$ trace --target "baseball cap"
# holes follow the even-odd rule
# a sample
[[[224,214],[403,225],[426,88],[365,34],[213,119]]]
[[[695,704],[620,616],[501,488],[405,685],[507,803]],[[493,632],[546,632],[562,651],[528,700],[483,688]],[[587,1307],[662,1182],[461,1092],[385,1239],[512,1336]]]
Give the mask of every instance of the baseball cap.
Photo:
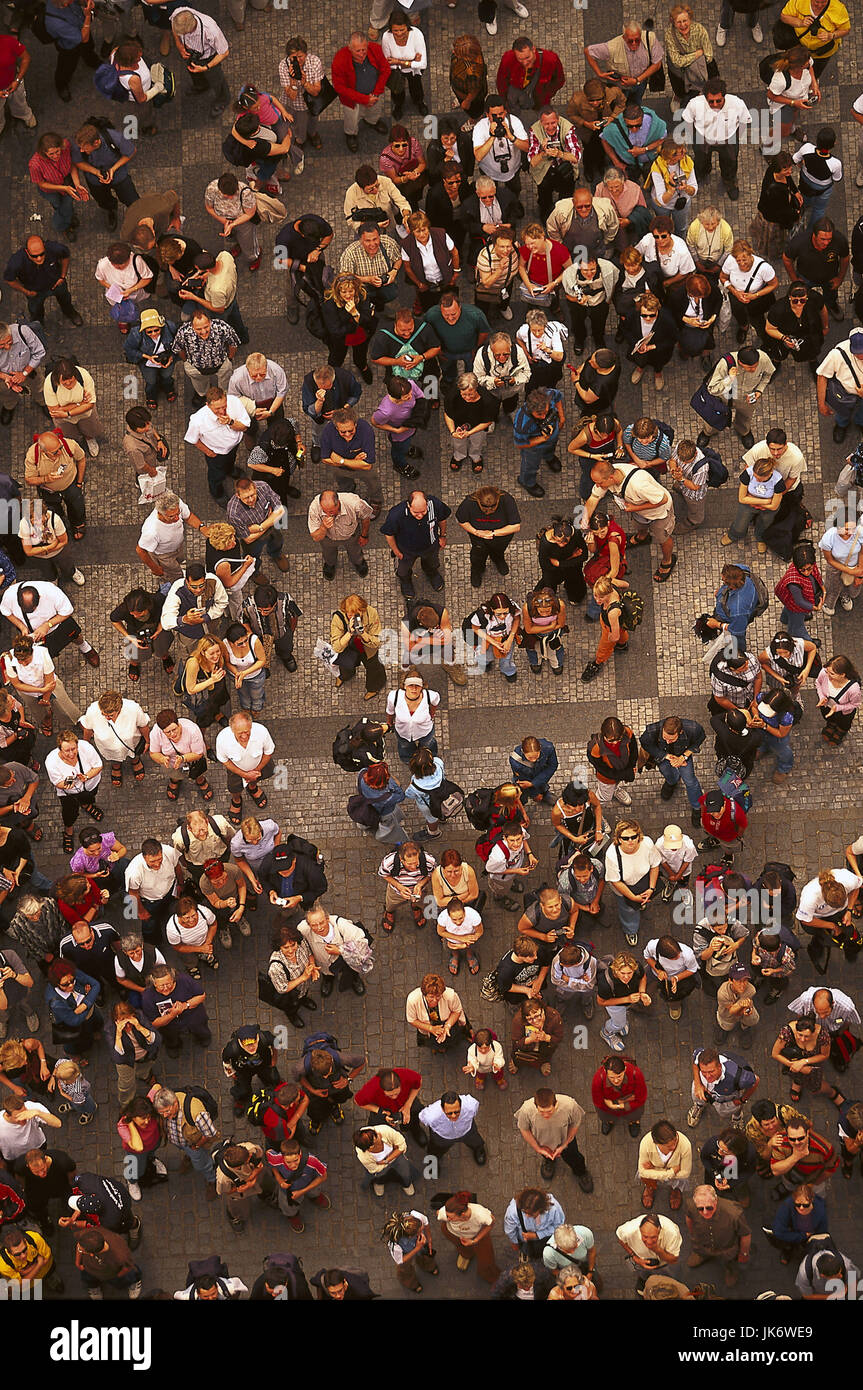
[[[729,973],[731,979],[736,980],[751,979],[751,972],[747,966],[741,964],[733,967]]]
[[[853,354],[858,355],[863,355],[863,331],[859,330],[855,330],[851,332],[849,339],[849,345]]]
[[[705,796],[704,805],[706,810],[712,814],[717,814],[721,812],[723,808],[725,800],[723,792],[716,790],[710,792]],[[863,333],[860,338],[863,339]]]
[[[664,847],[670,849],[678,849],[682,847],[683,843],[683,836],[681,828],[673,823],[665,827],[662,838]]]

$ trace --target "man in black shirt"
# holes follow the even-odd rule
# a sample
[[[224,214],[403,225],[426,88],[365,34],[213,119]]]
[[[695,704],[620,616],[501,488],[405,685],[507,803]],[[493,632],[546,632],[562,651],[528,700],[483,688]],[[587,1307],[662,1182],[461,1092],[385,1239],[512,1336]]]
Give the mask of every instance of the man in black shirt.
[[[84,321],[72,302],[66,279],[70,258],[69,247],[62,243],[31,236],[22,247],[11,256],[4,270],[4,278],[9,285],[26,296],[28,316],[31,321],[43,322],[45,300],[52,296],[56,298],[62,313],[76,326],[81,327]]]
[[[783,264],[791,280],[800,280],[820,291],[831,317],[838,322],[844,321],[844,314],[838,303],[838,290],[847,272],[850,250],[847,238],[836,230],[832,221],[827,217],[817,219],[809,228],[800,228],[790,239],[782,256]]]
[[[505,557],[505,552],[514,535],[520,531],[521,521],[516,502],[511,494],[496,487],[484,486],[465,498],[457,509],[456,520],[470,537],[470,582],[475,589],[481,586],[489,558],[499,573],[504,576],[510,572]]]
[[[789,287],[788,293],[768,310],[765,319],[765,347],[770,357],[778,365],[790,355],[795,361],[811,363],[813,372],[815,362],[820,359],[828,325],[827,312],[822,294],[796,279]]]
[[[403,596],[409,599],[416,598],[412,575],[413,564],[419,558],[421,567],[434,590],[441,591],[445,585],[440,569],[440,551],[446,544],[446,524],[452,510],[438,498],[415,490],[406,501],[396,504],[389,512],[381,529],[396,559],[396,572]]]
[[[277,1055],[274,1033],[259,1029],[256,1024],[235,1028],[222,1051],[221,1058],[225,1074],[232,1082],[231,1091],[235,1115],[240,1115],[247,1106],[254,1088],[274,1087],[281,1079],[276,1066]]]
[[[310,292],[322,297],[323,291],[323,274],[325,263],[325,251],[333,239],[333,227],[323,218],[313,213],[307,213],[283,226],[276,237],[275,244],[278,268],[289,270],[289,288],[286,315],[290,323],[298,323],[299,311],[297,300],[297,289],[304,287]]]
[[[400,307],[395,310],[394,321],[391,329],[378,329],[372,337],[369,348],[369,360],[375,365],[383,367],[387,374],[403,375],[419,384],[428,369],[427,364],[440,355],[441,345],[432,327],[424,322],[417,325],[411,309]]]
[[[165,597],[159,591],[152,595],[139,587],[129,592],[109,614],[109,621],[123,639],[123,652],[128,665],[128,675],[133,682],[140,678],[140,665],[152,655],[158,656],[162,661],[166,673],[171,674],[175,665],[169,654],[172,641],[172,633],[162,631],[160,620]]]
[[[68,1200],[72,1192],[71,1176],[76,1172],[76,1162],[62,1150],[50,1148],[29,1150],[25,1157],[24,1165],[20,1172],[27,1209],[38,1222],[44,1235],[50,1234],[54,1229],[54,1223],[49,1214],[49,1205],[52,1200],[58,1200],[62,1203],[65,1216]]]

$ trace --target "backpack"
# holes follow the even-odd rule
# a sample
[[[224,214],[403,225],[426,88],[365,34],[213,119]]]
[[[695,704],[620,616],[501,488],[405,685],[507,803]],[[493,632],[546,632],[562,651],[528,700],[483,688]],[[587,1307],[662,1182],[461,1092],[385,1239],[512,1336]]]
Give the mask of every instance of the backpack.
[[[332,759],[335,765],[346,771],[355,772],[361,770],[363,765],[356,755],[351,746],[352,742],[353,725],[347,725],[338,731],[332,745]]]
[[[312,1297],[303,1270],[302,1261],[299,1257],[286,1253],[273,1253],[264,1258],[263,1264],[264,1274],[268,1273],[275,1269],[283,1270],[287,1276],[285,1287],[288,1293],[289,1300],[311,1300]]]
[[[317,299],[313,299],[306,310],[305,321],[306,330],[314,337],[322,341],[327,341],[328,336],[323,318],[320,304]]]
[[[619,596],[620,612],[620,623],[630,633],[642,623],[645,604],[644,598],[633,589],[629,588]]]
[[[229,1275],[228,1267],[219,1255],[212,1255],[206,1258],[190,1261],[188,1265],[187,1276],[187,1286],[193,1284],[197,1279],[207,1276],[211,1276],[221,1280],[227,1279]]]
[[[231,837],[230,836],[226,839],[224,834],[219,829],[214,819],[211,815],[207,815],[207,821],[209,828],[221,841],[226,849],[230,849]],[[190,845],[190,836],[185,820],[178,822],[177,829],[179,830],[184,849],[187,853]]]
[[[429,808],[437,820],[448,821],[460,812],[464,806],[466,800],[464,790],[451,780],[443,779],[440,786],[432,790],[428,796]]]
[[[191,1101],[196,1098],[203,1104],[211,1120],[215,1121],[218,1117],[219,1109],[218,1101],[205,1087],[189,1086],[184,1089],[183,1114],[186,1124],[193,1124],[191,1113]]]
[[[731,767],[727,767],[718,778],[718,788],[728,800],[740,806],[744,812],[748,812],[752,804],[752,797],[751,790],[739,771]]]
[[[759,77],[765,85],[769,86],[777,70],[775,66],[776,62],[786,56],[781,53],[770,53],[759,61],[758,68]],[[785,91],[790,86],[791,80],[790,71],[787,67],[782,70],[785,83]],[[799,41],[795,39],[795,43]]]
[[[467,794],[464,799],[463,808],[471,826],[476,830],[485,832],[491,828],[493,800],[496,788],[479,788]]]
[[[271,1088],[263,1088],[252,1093],[251,1097],[245,1112],[245,1117],[249,1123],[257,1127],[263,1127],[263,1117],[266,1110],[272,1107],[278,1108],[278,1104],[275,1099],[275,1091]]]
[[[303,1040],[302,1060],[304,1075],[308,1077],[310,1070],[310,1055],[313,1050],[320,1050],[328,1053],[332,1059],[335,1066],[339,1066],[341,1061],[338,1046],[338,1042],[335,1036],[325,1031],[308,1036]]]
[[[349,818],[364,829],[377,830],[381,819],[380,813],[372,803],[358,791],[349,797],[346,807]]]
[[[707,462],[707,484],[709,488],[719,488],[728,480],[729,475],[728,470],[723,463],[718,452],[708,446],[700,449]]]
[[[503,841],[505,832],[504,826],[494,826],[485,835],[478,838],[475,845],[475,852],[484,864],[487,863],[490,853],[495,846],[501,845],[508,860],[510,855]]]
[[[770,596],[764,581],[750,569],[749,573],[757,592],[757,603],[750,616],[750,621],[753,621],[762,615],[768,608],[770,601]]]
[[[97,67],[94,73],[93,80],[95,86],[100,95],[117,102],[128,102],[130,93],[122,86],[117,69],[112,62],[104,62]]]

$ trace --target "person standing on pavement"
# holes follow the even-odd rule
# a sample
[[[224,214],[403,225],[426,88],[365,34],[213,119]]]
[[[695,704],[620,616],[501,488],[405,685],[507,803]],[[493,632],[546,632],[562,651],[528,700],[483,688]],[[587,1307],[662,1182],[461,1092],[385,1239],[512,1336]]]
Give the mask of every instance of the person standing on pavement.
[[[432,588],[437,592],[444,588],[444,579],[440,569],[440,552],[447,544],[446,529],[451,510],[440,498],[417,491],[411,493],[406,501],[400,502],[390,509],[381,529],[396,560],[396,573],[403,597],[410,599],[416,598],[412,570],[417,559]]]
[[[696,721],[671,715],[646,727],[638,740],[644,752],[661,773],[664,783],[660,793],[662,801],[671,800],[679,782],[683,782],[691,808],[691,822],[694,827],[700,827],[699,799],[704,794],[694,768],[694,756],[706,739],[705,729]]]
[[[191,1087],[175,1091],[157,1085],[150,1094],[154,1107],[162,1122],[167,1142],[179,1149],[184,1155],[183,1169],[191,1167],[205,1179],[207,1200],[216,1200],[216,1176],[211,1147],[219,1135],[219,1131],[205,1102]]]
[[[73,304],[67,281],[70,258],[69,247],[58,241],[47,240],[33,235],[8,260],[2,276],[11,288],[25,295],[28,318],[39,323],[43,322],[46,299],[55,298],[63,316],[80,328],[83,324],[83,318]]]
[[[464,1190],[451,1195],[436,1214],[442,1229],[442,1234],[458,1249],[457,1268],[461,1273],[468,1269],[472,1258],[476,1257],[478,1274],[486,1283],[493,1284],[501,1275],[496,1262],[490,1234],[495,1222],[492,1212],[485,1207],[471,1200],[471,1194]]]
[[[735,1127],[742,1128],[745,1123],[743,1107],[758,1087],[760,1079],[752,1069],[727,1054],[717,1052],[716,1048],[698,1047],[692,1052],[692,1104],[687,1114],[687,1124],[692,1128],[697,1127],[706,1108],[710,1106],[719,1120],[729,1119]]]
[[[440,1099],[421,1110],[418,1119],[427,1132],[427,1148],[429,1153],[441,1158],[455,1143],[464,1143],[471,1151],[476,1165],[483,1166],[487,1161],[487,1152],[484,1140],[477,1127],[476,1118],[480,1103],[477,1098],[447,1090],[441,1095]]]
[[[683,1195],[688,1186],[692,1168],[692,1144],[667,1118],[655,1122],[648,1134],[643,1137],[639,1145],[637,1174],[642,1183],[642,1207],[652,1209],[658,1187],[669,1191],[669,1206],[672,1211],[680,1210],[683,1200]]]
[[[562,1158],[575,1177],[583,1193],[590,1194],[594,1189],[593,1180],[577,1141],[577,1134],[585,1116],[583,1108],[570,1096],[557,1094],[549,1087],[541,1087],[515,1111],[516,1124],[523,1140],[541,1158],[540,1173],[543,1180],[550,1181],[554,1175],[557,1158]]]
[[[227,39],[217,23],[206,13],[186,7],[181,7],[172,11],[170,22],[176,47],[191,77],[190,95],[196,95],[210,90],[212,97],[209,115],[216,118],[229,104],[231,96],[222,65],[230,52]]]
[[[251,426],[250,418],[240,397],[228,394],[221,386],[212,386],[207,391],[204,406],[190,416],[184,439],[204,454],[207,461],[207,483],[210,496],[220,505],[226,505],[227,480],[234,474],[237,450],[242,439]]]
[[[696,1187],[691,1198],[687,1200],[685,1214],[692,1250],[686,1261],[687,1268],[696,1268],[710,1260],[720,1260],[725,1266],[725,1286],[731,1288],[737,1284],[740,1272],[739,1266],[747,1263],[750,1255],[751,1233],[741,1207],[738,1203],[719,1196],[713,1187],[702,1185]]]
[[[360,120],[379,134],[387,134],[387,122],[377,114],[380,109],[378,104],[386,88],[392,69],[379,44],[370,41],[357,30],[349,36],[348,44],[335,52],[331,67],[331,81],[341,104],[343,129],[348,150],[355,154],[359,148],[358,135]],[[381,25],[374,25],[375,39]]]
[[[289,569],[289,558],[284,552],[284,529],[286,521],[286,509],[273,489],[265,482],[242,473],[234,478],[234,495],[228,500],[226,510],[227,518],[242,546],[244,553],[260,561],[265,553],[273,560],[280,571],[285,572]]]
[[[308,529],[312,539],[320,544],[323,563],[323,578],[331,581],[335,576],[339,544],[344,544],[348,558],[360,577],[368,575],[368,565],[363,552],[369,538],[369,525],[373,512],[372,507],[356,494],[324,490],[310,504],[308,514]]]

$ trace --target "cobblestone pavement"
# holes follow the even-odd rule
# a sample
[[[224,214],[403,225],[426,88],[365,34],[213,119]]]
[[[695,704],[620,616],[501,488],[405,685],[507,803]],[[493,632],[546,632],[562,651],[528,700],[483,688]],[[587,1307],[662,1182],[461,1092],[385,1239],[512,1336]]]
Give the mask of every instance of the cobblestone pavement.
[[[718,540],[734,509],[733,485],[709,495],[707,527],[679,546],[680,563],[666,587],[651,585],[651,556],[636,554],[632,574],[647,604],[626,665],[610,665],[587,692],[576,678],[592,651],[594,633],[573,610],[564,677],[532,679],[521,659],[517,687],[491,675],[456,691],[437,670],[429,678],[441,692],[440,742],[449,775],[468,788],[503,780],[512,744],[534,731],[556,741],[563,775],[583,761],[586,739],[612,711],[637,729],[664,713],[703,718],[709,680],[689,624],[710,602],[725,558]],[[264,717],[274,736],[280,766],[267,813],[322,846],[330,882],[327,906],[372,925],[379,918],[378,851],[343,814],[353,779],[332,765],[329,746],[338,727],[369,710],[357,685],[339,691],[311,653],[337,599],[356,586],[350,570],[326,586],[303,512],[325,471],[309,465],[289,524],[290,588],[303,608],[296,675],[275,671]],[[267,1251],[288,1249],[302,1256],[308,1273],[333,1263],[369,1270],[373,1286],[389,1299],[403,1297],[378,1232],[389,1203],[362,1192],[349,1119],[341,1130],[328,1127],[315,1146],[330,1166],[331,1213],[313,1212],[302,1237],[292,1235],[273,1212],[257,1211],[245,1235],[234,1235],[195,1177],[172,1172],[171,1183],[145,1194],[141,1259],[147,1287],[181,1288],[187,1259],[219,1250],[235,1274],[251,1284]],[[111,439],[87,473],[88,536],[78,553],[88,583],[73,595],[86,634],[103,654],[98,672],[84,666],[70,648],[60,659],[60,672],[82,707],[108,687],[126,688],[120,649],[106,615],[131,584],[146,578],[133,553],[140,516],[119,447],[128,392],[117,339],[91,271],[110,239],[93,205],[84,210],[73,262],[73,292],[87,327],[76,334],[48,308],[51,351],[74,351],[94,374]],[[800,882],[843,859],[843,847],[859,830],[860,720],[840,752],[825,750],[809,693],[805,720],[795,733],[796,767],[781,790],[759,769],[742,868],[756,871],[768,856],[792,862]],[[419,1053],[404,1020],[403,1000],[425,971],[445,964],[437,940],[401,922],[392,938],[376,937],[377,962],[366,996],[325,1000],[311,1024],[333,1030],[345,1048],[365,1050],[370,1071],[382,1064],[422,1065],[426,1100],[462,1083],[460,1056],[442,1062]],[[634,1141],[621,1131],[604,1140],[589,1102],[589,1080],[603,1052],[595,1021],[586,1052],[560,1047],[550,1080],[589,1109],[580,1141],[596,1180],[595,1194],[585,1199],[567,1171],[552,1184],[570,1220],[589,1224],[596,1233],[607,1298],[633,1298],[632,1282],[613,1236],[616,1224],[640,1212]],[[141,144],[134,169],[139,191],[177,187],[192,235],[215,247],[212,225],[203,210],[203,187],[221,168],[222,121],[205,124],[204,105],[185,96],[179,83],[177,100],[159,113],[161,134]],[[431,1193],[469,1187],[496,1212],[498,1259],[509,1257],[500,1222],[511,1193],[538,1180],[536,1160],[516,1134],[512,1113],[535,1084],[522,1072],[506,1092],[485,1093],[479,1117],[491,1159],[483,1172],[458,1148],[413,1201],[428,1210]],[[249,10],[244,33],[231,35],[231,87],[249,79],[273,89],[283,40],[304,31],[325,60],[367,16],[358,0],[345,7],[323,10],[304,3],[262,14]],[[632,1048],[649,1081],[648,1122],[665,1115],[685,1124],[690,1048],[712,1034],[706,999],[697,994],[677,1026],[659,1009],[632,1033]],[[759,433],[780,422],[807,456],[806,503],[818,520],[842,461],[802,368],[784,369],[756,412]],[[617,2],[575,9],[558,0],[531,0],[531,20],[521,22],[503,8],[497,38],[482,41],[491,68],[520,28],[560,52],[571,90],[585,78],[582,45],[614,33],[622,16]],[[267,259],[273,231],[264,227],[265,266],[253,282],[242,273],[240,299],[254,346],[284,363],[297,412],[301,376],[323,357],[302,326],[286,326],[281,281]],[[264,913],[259,913],[251,939],[238,942],[207,987],[213,1037],[221,1044],[234,1026],[257,1016],[265,1026],[278,1021],[256,999],[255,972],[268,958]],[[332,107],[322,123],[324,145],[285,194],[292,215],[314,209],[333,218],[338,253],[347,241],[340,203],[359,159],[348,155]],[[856,214],[845,202],[855,173],[856,131],[849,116],[863,54],[863,32],[857,27],[824,77],[824,99],[811,124],[842,123],[840,149],[850,178],[836,190],[830,215],[849,229]],[[3,246],[18,246],[47,210],[25,177],[31,134],[12,121],[3,139],[2,206]],[[177,810],[166,802],[163,779],[149,770],[144,784],[101,792],[108,826],[133,848],[145,834],[170,834]],[[91,1069],[100,1114],[86,1133],[65,1125],[58,1140],[89,1169],[120,1173],[111,1069],[98,1051]],[[84,70],[75,80],[71,107],[54,97],[46,53],[27,35],[34,57],[28,84],[41,127],[72,135],[88,112],[101,108]],[[624,380],[618,410],[624,422],[653,410],[686,434],[697,428],[687,403],[699,370],[675,361],[663,396]],[[533,537],[540,522],[575,499],[573,470],[567,463],[541,503],[522,503],[522,535],[510,549],[509,592],[520,597],[536,578]],[[203,517],[213,519],[199,454],[181,444],[187,403],[159,406],[158,423],[172,443],[169,481]],[[431,108],[441,115],[451,107],[446,74],[452,35],[477,28],[474,7],[462,0],[454,11],[437,5],[421,17],[431,41]],[[760,1186],[750,1211],[755,1233],[752,1262],[740,1278],[739,1297],[770,1287],[791,1291],[793,1278],[758,1232],[772,1204]],[[748,229],[763,171],[758,150],[742,150],[739,203],[724,201],[716,174],[699,193],[696,207],[717,201],[739,235]],[[758,104],[757,51],[739,20],[720,59],[730,89]],[[448,607],[458,621],[474,607],[464,535],[453,525],[443,562]],[[426,437],[422,484],[455,506],[470,484],[450,473],[438,415]],[[373,535],[364,592],[392,627],[401,613],[384,538]],[[215,1045],[208,1054],[161,1062],[166,1083],[203,1082],[231,1108]],[[641,779],[633,792],[633,811],[654,837],[668,820],[687,816],[682,803],[660,804],[656,774]],[[860,1202],[859,1185],[835,1180],[830,1201],[833,1234],[854,1257],[863,1255],[851,1224]],[[762,1097],[785,1092],[768,1052],[784,1015],[768,1010],[753,1052]],[[860,620],[857,611],[814,623],[823,651],[859,652]],[[471,1021],[508,1033],[508,1009],[480,1001],[479,977],[458,982]],[[512,486],[517,466],[508,431],[500,428],[489,444],[485,481]],[[443,1298],[484,1297],[476,1274],[458,1275],[447,1245],[433,1293]],[[13,473],[23,479],[23,454],[39,418],[31,405],[2,436]],[[510,941],[513,920],[494,906],[488,912],[481,959],[490,968]],[[62,871],[56,803],[47,791],[42,797],[45,838],[39,862],[49,871]],[[170,701],[167,682],[149,665],[134,693],[151,715]],[[731,553],[754,564],[771,589],[783,567],[748,541]],[[462,818],[437,844],[470,852],[474,836]],[[550,865],[548,811],[540,810],[534,840],[544,871]],[[833,1107],[822,1097],[813,1107],[817,1129],[835,1137]],[[773,604],[755,626],[756,651],[778,624]],[[855,993],[858,984],[843,963],[828,980]],[[58,1253],[71,1292],[77,1287],[65,1238]],[[384,467],[387,504],[406,492]],[[379,142],[366,131],[358,158],[376,158]],[[597,946],[608,952],[620,942],[617,928],[607,928]],[[733,476],[739,459],[727,435],[721,449]],[[650,935],[666,923],[666,908],[650,912]],[[379,382],[362,395],[365,415],[378,399]],[[224,784],[216,767],[217,809],[227,807]],[[811,984],[811,967],[803,954],[798,980]],[[148,57],[155,58],[154,31],[146,29]],[[845,332],[831,323],[831,343]],[[253,1133],[238,1120],[238,1138]],[[697,764],[709,778],[707,754]]]

